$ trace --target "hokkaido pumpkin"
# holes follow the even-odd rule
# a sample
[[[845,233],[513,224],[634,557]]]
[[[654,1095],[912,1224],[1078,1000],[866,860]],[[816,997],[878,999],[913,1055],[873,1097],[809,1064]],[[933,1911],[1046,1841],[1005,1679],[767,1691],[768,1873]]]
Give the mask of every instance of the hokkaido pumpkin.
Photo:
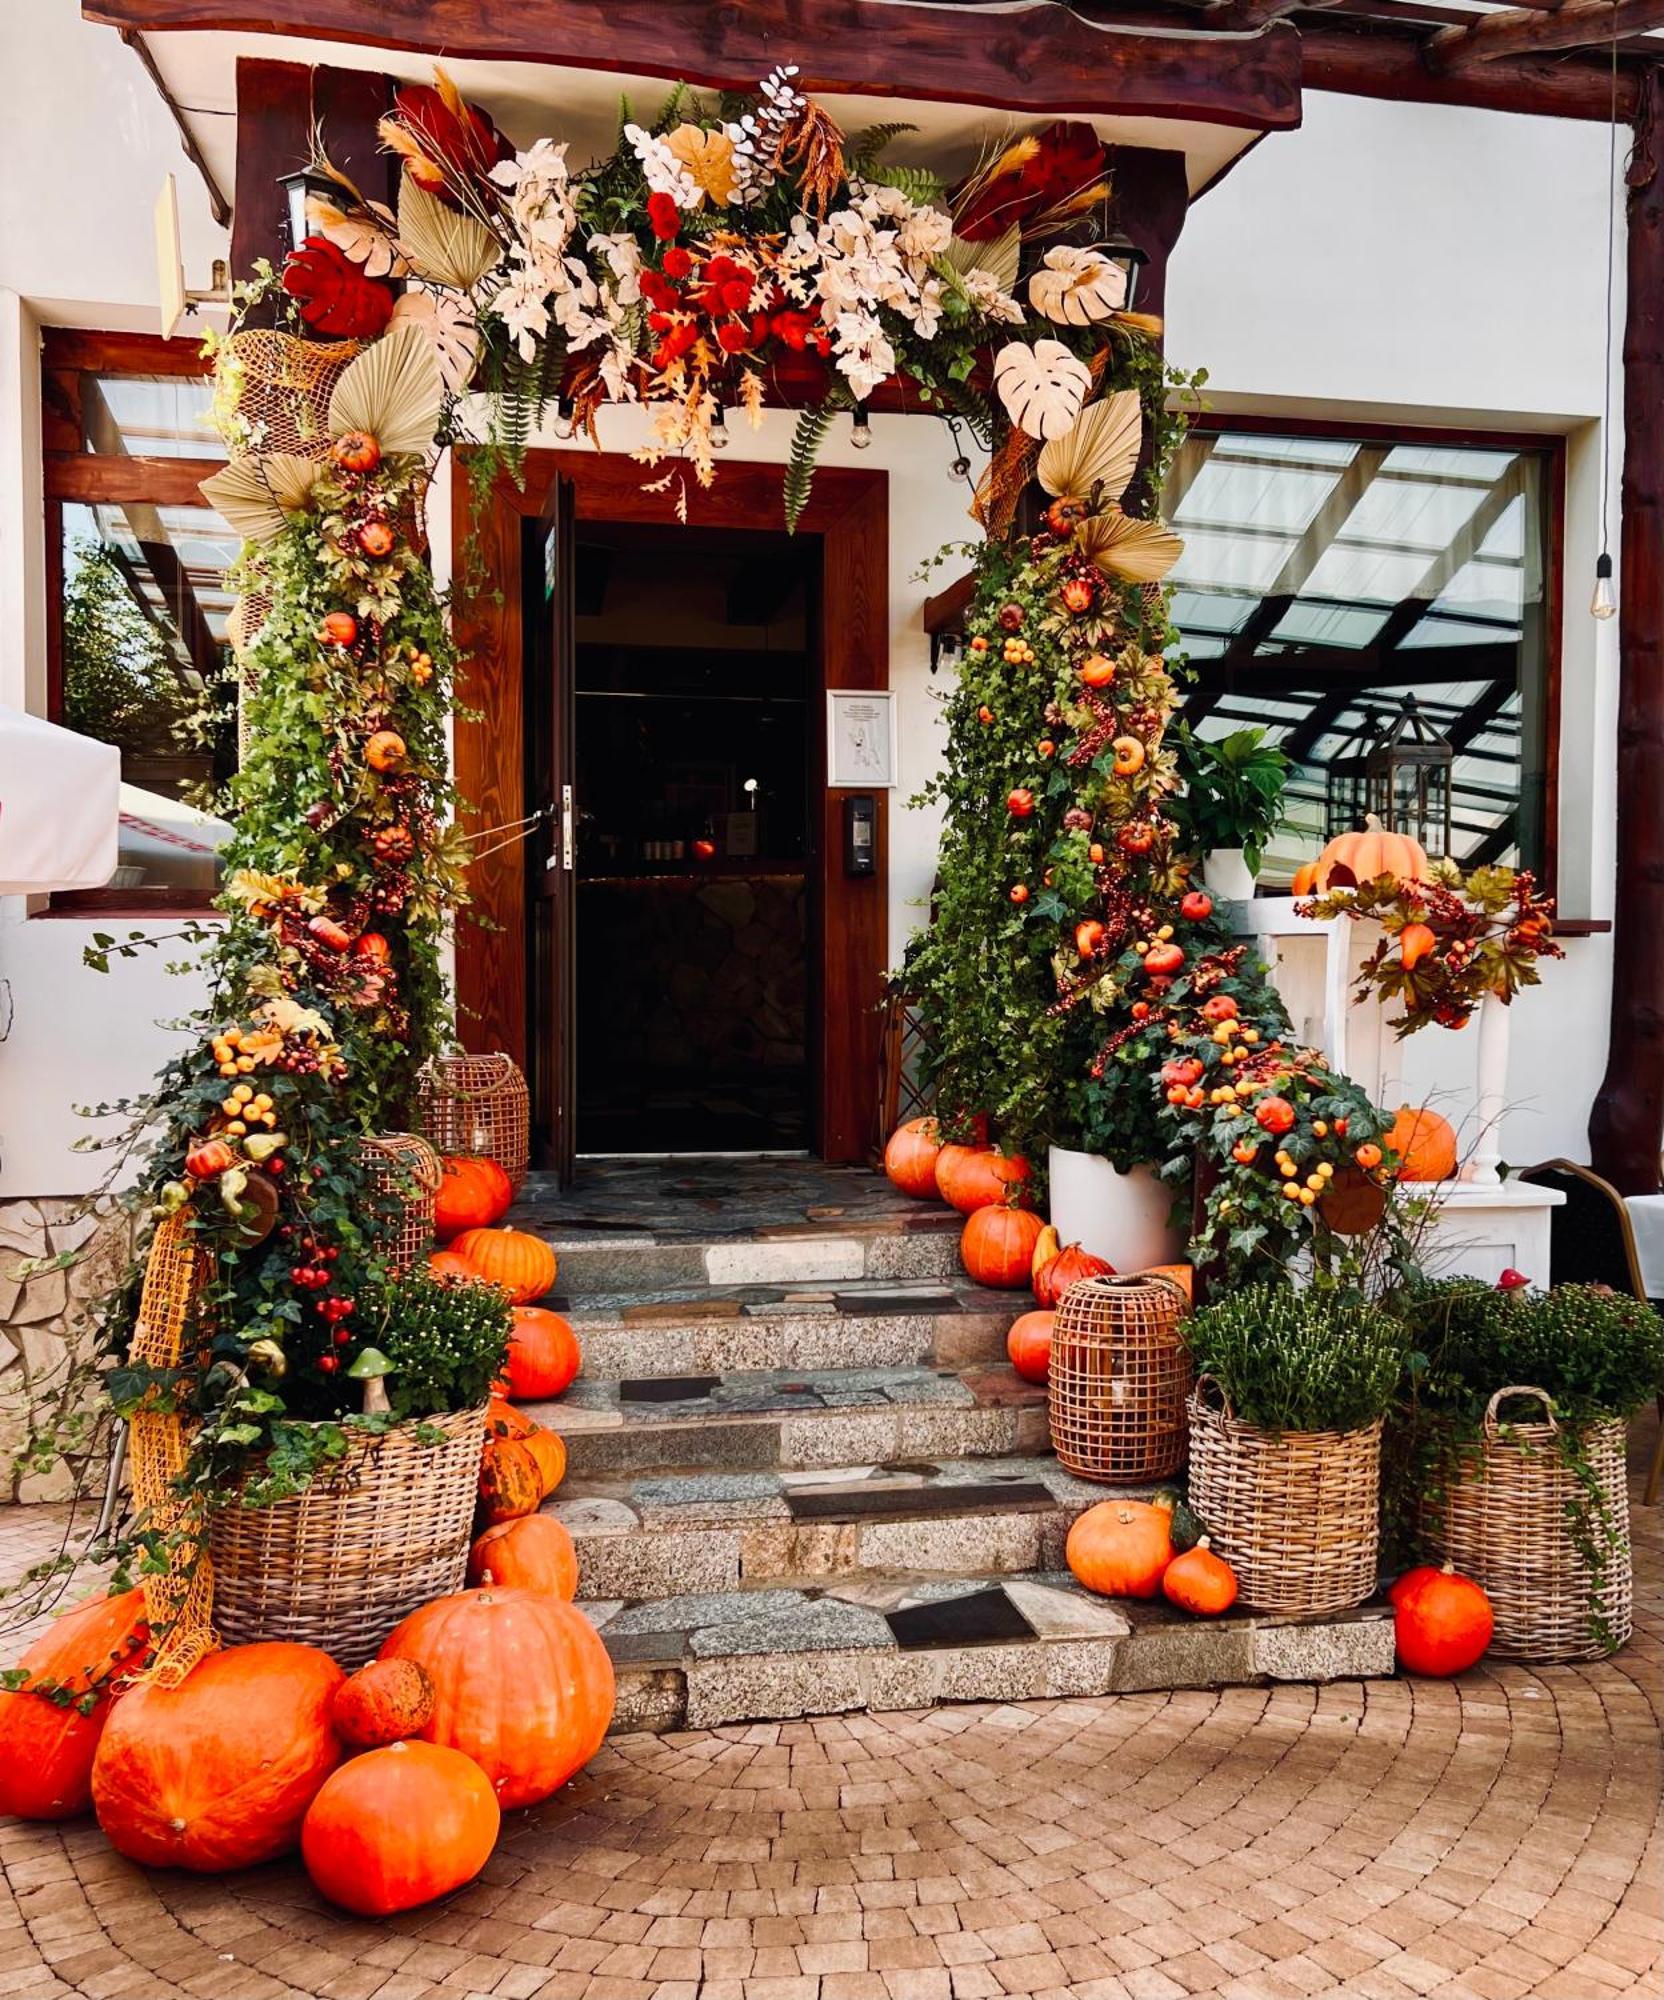
[[[531,1589],[571,1602],[576,1596],[578,1584],[578,1557],[570,1534],[562,1523],[543,1513],[490,1526],[472,1545],[468,1564],[468,1582],[474,1586]]]
[[[490,1781],[504,1810],[532,1804],[552,1794],[596,1753],[611,1721],[615,1697],[614,1670],[600,1636],[579,1611],[551,1596],[522,1588],[458,1592],[422,1607],[400,1624],[382,1645],[383,1658],[416,1658],[434,1682],[438,1701],[424,1738],[472,1756]]]
[[[1494,1613],[1488,1596],[1477,1582],[1456,1573],[1448,1561],[1440,1568],[1422,1568],[1409,1573],[1393,1588],[1395,1645],[1399,1663],[1409,1672],[1432,1677],[1452,1677],[1475,1665],[1489,1646],[1494,1627]]]
[[[526,1438],[488,1438],[482,1458],[478,1484],[479,1496],[487,1520],[492,1523],[534,1513],[543,1498],[543,1471]]]
[[[1397,1179],[1404,1182],[1434,1182],[1454,1179],[1457,1168],[1457,1139],[1453,1128],[1442,1116],[1425,1107],[1417,1109],[1406,1106],[1399,1109],[1393,1124],[1381,1142],[1384,1148],[1398,1155]]]
[[[145,1682],[114,1703],[93,1764],[92,1797],[99,1823],[117,1851],[142,1865],[221,1873],[274,1859],[296,1846],[307,1808],[344,1751],[331,1719],[332,1700],[345,1677],[334,1661],[317,1648],[286,1642],[264,1642],[211,1653],[175,1688]]]
[[[1007,1353],[1015,1372],[1024,1380],[1044,1384],[1048,1379],[1053,1327],[1055,1315],[1052,1310],[1037,1310],[1022,1314],[1012,1325],[1007,1335]]]
[[[936,1170],[937,1187],[944,1200],[962,1213],[970,1214],[985,1206],[1005,1203],[1010,1189],[1025,1190],[1030,1174],[1028,1163],[1019,1156],[1005,1156],[993,1149],[946,1145],[940,1150]]]
[[[301,1835],[302,1856],[313,1883],[328,1900],[363,1916],[381,1917],[417,1907],[473,1881],[491,1855],[500,1829],[501,1811],[489,1780],[473,1760],[459,1751],[425,1742],[398,1741],[354,1758],[327,1778],[306,1814]]]
[[[1033,1276],[1032,1289],[1039,1305],[1046,1308],[1055,1308],[1071,1285],[1084,1278],[1114,1275],[1113,1267],[1105,1260],[1086,1251],[1078,1243],[1065,1247]]]
[[[1155,1597],[1172,1556],[1172,1503],[1107,1500],[1088,1509],[1073,1523],[1066,1541],[1065,1556],[1068,1568],[1085,1588],[1101,1595],[1147,1599]]]
[[[1212,1552],[1208,1536],[1201,1536],[1192,1548],[1174,1557],[1164,1572],[1161,1581],[1163,1594],[1178,1607],[1198,1616],[1218,1616],[1230,1608],[1238,1596],[1238,1579],[1230,1565]]]
[[[434,1226],[436,1235],[443,1241],[465,1230],[488,1226],[500,1220],[513,1202],[513,1188],[507,1172],[494,1160],[486,1157],[460,1156],[443,1159],[442,1177],[434,1202]]]
[[[1386,831],[1374,815],[1368,815],[1365,830],[1343,832],[1329,841],[1318,858],[1311,887],[1318,892],[1329,888],[1354,887],[1385,875],[1401,881],[1428,879],[1429,872],[1427,856],[1420,844],[1410,837]]]
[[[469,1261],[452,1249],[430,1251],[427,1260],[428,1269],[431,1275],[438,1278],[446,1278],[477,1282],[479,1275]]]
[[[98,1744],[111,1710],[112,1689],[122,1674],[142,1665],[149,1647],[142,1590],[134,1589],[115,1596],[96,1596],[62,1616],[20,1657],[19,1670],[28,1676],[17,1691],[0,1693],[0,1813],[31,1820],[57,1820],[85,1813],[91,1805],[91,1774]],[[70,1697],[61,1702],[37,1690],[44,1686]],[[84,1714],[79,1703],[88,1696],[94,1697]]]
[[[541,1428],[531,1416],[494,1394],[488,1405],[487,1418],[487,1432],[490,1437],[523,1439]]]
[[[891,1183],[900,1191],[914,1198],[931,1199],[938,1195],[936,1172],[938,1157],[942,1149],[934,1118],[922,1117],[905,1122],[891,1136],[885,1149],[884,1170]]]
[[[540,1485],[540,1498],[545,1498],[559,1487],[565,1476],[567,1465],[567,1449],[560,1434],[540,1425],[522,1440],[526,1449],[531,1453],[538,1470]]]
[[[1028,1285],[1034,1244],[1042,1225],[1031,1211],[992,1204],[970,1213],[962,1232],[960,1250],[962,1264],[975,1283],[996,1288],[1015,1289]]]
[[[544,1308],[521,1306],[514,1310],[505,1371],[509,1395],[524,1400],[541,1400],[561,1394],[578,1375],[581,1363],[580,1347],[571,1325],[562,1315]]]
[[[424,1669],[413,1661],[376,1659],[352,1674],[336,1691],[331,1706],[331,1719],[338,1735],[349,1745],[369,1749],[418,1735],[432,1717],[435,1691]]]
[[[544,1296],[554,1284],[558,1267],[554,1250],[540,1238],[521,1231],[505,1228],[472,1228],[459,1233],[451,1245],[453,1252],[464,1259],[476,1275],[506,1291],[513,1305],[526,1305]]]

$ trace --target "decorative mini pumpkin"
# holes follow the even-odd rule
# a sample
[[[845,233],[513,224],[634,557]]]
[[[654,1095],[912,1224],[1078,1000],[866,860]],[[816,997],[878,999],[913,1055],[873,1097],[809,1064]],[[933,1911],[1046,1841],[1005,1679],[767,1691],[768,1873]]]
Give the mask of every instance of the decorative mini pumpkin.
[[[1023,1314],[1012,1324],[1007,1337],[1007,1352],[1013,1369],[1024,1380],[1039,1384],[1047,1382],[1055,1313],[1049,1310],[1035,1310]]]
[[[513,1202],[513,1186],[506,1171],[494,1159],[474,1156],[454,1156],[443,1159],[441,1183],[434,1200],[434,1228],[443,1241],[465,1230],[487,1227],[499,1221]]]
[[[1384,875],[1400,880],[1427,880],[1429,872],[1426,853],[1419,843],[1408,836],[1387,832],[1374,815],[1367,815],[1365,830],[1341,833],[1327,843],[1314,866],[1309,891],[1296,887],[1296,893],[1320,892],[1329,888],[1354,887]]]
[[[949,1205],[967,1215],[984,1206],[1005,1202],[1011,1189],[1024,1189],[1031,1173],[1027,1161],[1019,1156],[1003,1156],[995,1148],[943,1145],[936,1164],[936,1179],[939,1192]]]
[[[436,1688],[436,1709],[424,1736],[473,1758],[490,1780],[503,1809],[533,1804],[554,1792],[596,1753],[612,1718],[616,1685],[611,1661],[594,1627],[576,1609],[547,1594],[523,1589],[491,1589],[449,1595],[420,1608],[397,1627],[381,1647],[383,1658],[413,1658],[425,1667]]]
[[[398,770],[407,757],[407,748],[404,738],[392,729],[374,731],[367,740],[365,750],[365,761],[373,771],[385,774]]]
[[[546,1497],[558,1488],[564,1478],[567,1465],[567,1453],[563,1438],[557,1432],[539,1425],[522,1441],[532,1455],[539,1472],[541,1497]]]
[[[472,1545],[468,1565],[468,1581],[472,1586],[532,1589],[570,1602],[577,1594],[579,1572],[577,1555],[569,1530],[550,1515],[538,1514],[490,1526]]]
[[[395,538],[391,527],[385,520],[371,519],[359,526],[356,537],[360,550],[371,559],[382,559],[392,552]]]
[[[1152,944],[1144,956],[1144,969],[1151,975],[1161,977],[1171,976],[1179,972],[1185,963],[1185,952],[1176,942],[1163,940]]]
[[[1494,1614],[1489,1598],[1477,1582],[1456,1573],[1448,1561],[1440,1569],[1424,1568],[1408,1572],[1393,1589],[1395,1646],[1399,1663],[1410,1672],[1431,1677],[1452,1677],[1476,1664],[1489,1646],[1494,1627]]]
[[[488,1405],[487,1422],[488,1435],[501,1438],[523,1439],[535,1433],[541,1428],[534,1419],[494,1393]]]
[[[1399,1108],[1392,1127],[1382,1140],[1383,1147],[1399,1156],[1397,1179],[1406,1182],[1434,1182],[1454,1179],[1457,1168],[1457,1137],[1450,1123],[1431,1109]]]
[[[1164,1573],[1173,1558],[1171,1503],[1111,1499],[1091,1507],[1075,1521],[1066,1540],[1066,1564],[1083,1587],[1101,1595],[1148,1599],[1158,1594]]]
[[[91,1776],[95,1755],[121,1675],[142,1665],[149,1645],[142,1590],[92,1598],[59,1618],[22,1656],[17,1669],[27,1677],[16,1691],[0,1692],[0,1814],[31,1820],[62,1820],[86,1812],[91,1804]],[[63,1690],[74,1698],[63,1703],[33,1689]]]
[[[425,1742],[397,1741],[351,1760],[327,1779],[306,1813],[301,1833],[302,1856],[313,1883],[328,1900],[363,1916],[381,1917],[417,1907],[473,1881],[491,1855],[500,1829],[501,1811],[490,1781],[472,1758],[454,1749]]]
[[[286,1642],[262,1642],[209,1654],[176,1689],[143,1683],[114,1704],[94,1761],[91,1793],[99,1823],[117,1851],[142,1865],[221,1873],[271,1860],[296,1846],[305,1814],[324,1780],[342,1759],[342,1745],[330,1719],[333,1700],[345,1677],[337,1664],[317,1648]]]
[[[1042,1226],[1038,1217],[1030,1211],[994,1203],[977,1209],[967,1219],[961,1237],[960,1253],[963,1266],[975,1283],[997,1288],[1014,1289],[1028,1285],[1034,1246]]]
[[[355,1672],[335,1691],[330,1716],[337,1733],[348,1745],[370,1749],[419,1735],[431,1718],[434,1706],[434,1688],[424,1669],[412,1660],[374,1660]]]
[[[358,632],[358,621],[352,613],[338,610],[326,614],[322,622],[321,636],[325,642],[342,647],[350,647],[356,643]]]
[[[185,1163],[187,1174],[196,1179],[216,1178],[236,1164],[237,1154],[227,1141],[218,1139],[193,1142],[187,1150]]]
[[[578,1375],[581,1363],[579,1343],[569,1322],[561,1315],[548,1309],[521,1306],[514,1311],[505,1372],[510,1397],[533,1401],[560,1395]]]
[[[1042,1307],[1056,1308],[1069,1286],[1085,1278],[1114,1275],[1113,1267],[1105,1260],[1085,1251],[1078,1243],[1065,1247],[1033,1275],[1032,1287],[1036,1300]]]
[[[1292,1129],[1296,1121],[1295,1107],[1286,1099],[1276,1094],[1262,1098],[1256,1105],[1254,1111],[1254,1119],[1262,1129],[1273,1136],[1284,1136]]]
[[[443,1249],[430,1252],[427,1259],[428,1271],[435,1277],[479,1282],[479,1274],[468,1260],[452,1249]]]
[[[938,1196],[936,1177],[937,1160],[942,1149],[935,1120],[927,1116],[906,1121],[892,1134],[885,1149],[884,1170],[890,1182],[902,1192],[915,1198],[928,1199]]]
[[[1217,1617],[1230,1608],[1238,1596],[1238,1578],[1228,1563],[1212,1553],[1209,1538],[1204,1535],[1187,1551],[1174,1557],[1164,1572],[1161,1581],[1163,1594],[1178,1607],[1198,1616]]]
[[[372,435],[363,431],[349,431],[334,440],[330,450],[331,459],[344,470],[356,474],[369,473],[378,465],[382,456],[379,441]]]
[[[1115,737],[1112,744],[1112,765],[1115,776],[1126,777],[1137,774],[1143,767],[1146,760],[1145,746],[1139,738],[1128,735]]]
[[[554,1250],[540,1238],[511,1228],[473,1228],[460,1233],[450,1247],[481,1277],[505,1290],[514,1305],[530,1304],[545,1295],[554,1284],[559,1268]]]
[[[534,1513],[544,1497],[543,1469],[527,1438],[501,1438],[488,1436],[479,1473],[479,1495],[487,1520],[493,1523]]]

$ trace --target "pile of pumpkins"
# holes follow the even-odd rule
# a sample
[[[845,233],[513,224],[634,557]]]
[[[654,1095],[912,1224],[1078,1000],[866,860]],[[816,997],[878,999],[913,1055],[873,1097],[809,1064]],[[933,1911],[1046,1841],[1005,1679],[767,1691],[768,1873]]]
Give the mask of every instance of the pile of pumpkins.
[[[959,1243],[962,1265],[975,1282],[994,1288],[1027,1286],[1035,1248],[1044,1225],[1027,1203],[1031,1169],[1022,1156],[1001,1154],[996,1147],[941,1143],[933,1118],[915,1118],[897,1128],[886,1145],[883,1170],[899,1191],[918,1199],[940,1199],[967,1217]]]

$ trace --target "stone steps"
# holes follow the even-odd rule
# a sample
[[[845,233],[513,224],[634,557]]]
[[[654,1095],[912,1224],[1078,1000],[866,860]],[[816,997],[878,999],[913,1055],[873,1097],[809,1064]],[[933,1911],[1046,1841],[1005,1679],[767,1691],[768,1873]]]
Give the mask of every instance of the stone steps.
[[[511,1219],[545,1238],[557,1253],[560,1291],[571,1297],[628,1294],[636,1297],[676,1288],[709,1287],[720,1292],[736,1287],[857,1281],[963,1278],[957,1248],[964,1218],[946,1209],[920,1206],[916,1213],[880,1221],[829,1220],[672,1236],[627,1228],[575,1230],[565,1223],[540,1223],[536,1209],[522,1205]]]

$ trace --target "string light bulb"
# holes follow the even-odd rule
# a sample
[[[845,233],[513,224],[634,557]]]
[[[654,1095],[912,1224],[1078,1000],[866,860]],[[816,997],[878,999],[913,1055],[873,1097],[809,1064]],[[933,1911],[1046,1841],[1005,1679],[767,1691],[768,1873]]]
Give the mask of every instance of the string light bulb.
[[[712,449],[718,451],[727,450],[730,440],[725,419],[725,408],[719,400],[715,404],[710,421],[710,441]]]
[[[859,450],[871,447],[872,437],[869,412],[866,402],[860,402],[855,405],[852,418],[852,445]]]
[[[1595,583],[1589,606],[1591,616],[1598,620],[1609,620],[1615,615],[1618,607],[1613,581],[1613,562],[1610,554],[1604,549],[1597,558]]]

